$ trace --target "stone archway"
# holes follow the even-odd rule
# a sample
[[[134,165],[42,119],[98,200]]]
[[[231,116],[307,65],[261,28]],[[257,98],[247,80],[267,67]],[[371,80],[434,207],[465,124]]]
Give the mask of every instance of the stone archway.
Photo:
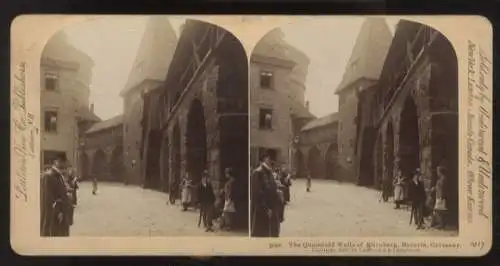
[[[148,144],[146,166],[145,187],[158,190],[161,189],[160,162],[161,146],[160,148],[161,140],[161,132],[158,130],[151,130],[148,134]]]
[[[371,127],[368,127],[363,130],[362,136],[361,147],[361,155],[359,169],[359,185],[363,186],[370,187],[374,186],[375,182],[375,174],[374,163],[373,159],[375,147],[376,133],[375,129]]]
[[[104,175],[106,175],[108,165],[107,164],[107,160],[106,155],[104,151],[100,149],[98,149],[95,153],[93,158],[92,169],[92,176],[97,179],[103,178]]]
[[[386,171],[387,174],[385,178],[388,183],[388,180],[392,180],[394,177],[394,172],[393,174],[394,166],[394,132],[393,127],[391,122],[387,125],[386,134],[385,153],[384,164]]]
[[[80,155],[80,169],[81,177],[84,181],[85,180],[89,179],[91,174],[90,171],[90,161],[88,156],[86,152],[81,152]]]
[[[338,149],[338,145],[337,143],[333,143],[331,144],[330,144],[326,152],[325,157],[325,175],[326,179],[339,180],[339,173],[340,175],[338,164],[338,155],[339,157]]]
[[[122,146],[118,146],[112,151],[110,163],[110,169],[113,181],[120,181],[124,180],[124,167],[123,152],[123,148]]]
[[[199,99],[194,99],[191,104],[187,118],[186,146],[187,170],[192,179],[196,182],[200,181],[204,169],[207,167],[207,147],[206,138],[205,117],[202,103]]]
[[[169,142],[168,137],[164,137],[162,144],[162,148],[161,165],[162,169],[161,170],[161,177],[163,185],[163,190],[164,192],[168,192],[170,187],[169,174],[170,167],[169,166],[170,157],[169,146]]]
[[[420,156],[419,133],[419,128],[417,112],[417,108],[411,96],[406,98],[405,104],[401,113],[399,141],[399,146],[400,168],[404,176],[412,176],[416,168],[420,168]]]
[[[181,137],[180,128],[178,123],[176,123],[173,129],[172,140],[172,153],[171,170],[173,182],[177,187],[178,189],[181,179]],[[179,198],[179,193],[176,193],[176,197]]]
[[[299,150],[297,150],[295,154],[295,158],[296,174],[297,177],[305,177],[306,173],[306,168],[304,164],[304,157],[303,153]]]
[[[321,173],[321,163],[322,159],[321,158],[321,154],[320,150],[316,147],[312,147],[309,151],[308,156],[308,172],[311,176],[311,178],[315,179],[322,178]]]

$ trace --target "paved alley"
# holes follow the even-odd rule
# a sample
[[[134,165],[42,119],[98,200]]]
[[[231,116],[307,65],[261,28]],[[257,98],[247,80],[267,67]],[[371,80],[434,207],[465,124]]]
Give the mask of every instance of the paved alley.
[[[423,235],[449,236],[456,235],[456,232],[433,230],[435,229],[416,230],[414,225],[409,225],[410,211],[404,209],[396,210],[391,202],[379,202],[379,192],[373,189],[356,186],[351,184],[325,180],[313,180],[311,192],[306,192],[305,180],[295,180],[291,188],[291,201],[285,211],[285,220],[281,225],[281,236],[288,237],[353,236],[412,236]]]
[[[74,224],[71,228],[71,236],[192,236],[248,236],[246,232],[205,232],[203,227],[197,228],[199,211],[191,210],[182,213],[179,205],[166,205],[168,194],[133,186],[126,186],[122,184],[100,183],[98,195],[92,195],[92,185],[88,182],[81,182],[78,194],[78,205],[75,210],[75,219]]]

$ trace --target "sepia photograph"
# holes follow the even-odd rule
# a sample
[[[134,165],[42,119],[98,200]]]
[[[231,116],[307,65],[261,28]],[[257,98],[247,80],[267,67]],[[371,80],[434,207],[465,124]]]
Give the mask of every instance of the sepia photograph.
[[[482,16],[380,15],[318,16],[278,15],[20,15],[11,22],[11,105],[10,246],[19,256],[77,256],[94,255],[157,256],[483,256],[491,250],[493,230],[492,207],[493,30],[489,21]]]
[[[438,31],[426,25],[402,19],[375,17],[334,17],[305,20],[284,25],[269,32],[258,42],[251,54],[250,73],[250,131],[251,237],[319,237],[432,236],[458,236],[458,58],[448,39]]]
[[[248,236],[248,69],[246,52],[238,39],[223,28],[206,22],[169,16],[105,16],[66,27],[50,38],[42,52],[40,66],[41,124],[40,157],[42,169],[40,187],[40,235],[44,237],[85,236],[138,236],[143,237],[166,236]]]

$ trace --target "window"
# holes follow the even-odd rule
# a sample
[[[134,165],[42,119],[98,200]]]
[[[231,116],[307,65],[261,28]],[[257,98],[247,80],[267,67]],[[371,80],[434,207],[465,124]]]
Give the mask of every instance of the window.
[[[262,71],[260,74],[260,87],[263,88],[268,89],[272,88],[273,78],[273,73],[265,71]]]
[[[358,121],[358,117],[356,115],[353,119],[353,124],[356,125]]]
[[[350,139],[349,141],[349,145],[352,149],[353,145],[353,139]]]
[[[57,111],[45,111],[45,117],[44,124],[45,132],[47,132],[52,133],[57,132],[57,128],[58,116]]]
[[[58,78],[56,74],[52,73],[46,73],[45,76],[45,86],[46,90],[53,91],[55,91],[57,88],[58,82]]]
[[[272,109],[261,108],[260,110],[259,117],[259,127],[262,129],[272,129]]]

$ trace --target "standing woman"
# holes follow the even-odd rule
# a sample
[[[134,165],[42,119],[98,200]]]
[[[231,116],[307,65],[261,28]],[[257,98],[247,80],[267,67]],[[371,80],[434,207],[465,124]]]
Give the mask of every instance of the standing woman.
[[[226,168],[225,171],[226,178],[228,179],[224,186],[224,192],[225,200],[224,198],[223,216],[224,224],[223,222],[224,227],[228,230],[231,230],[233,225],[234,215],[236,211],[234,199],[234,186],[235,180],[232,169],[230,168]]]
[[[401,171],[400,169],[397,173],[396,177],[395,177],[393,185],[394,185],[394,195],[395,209],[399,209],[405,198],[405,192],[404,194],[405,188],[405,181]]]
[[[433,227],[440,229],[444,228],[446,224],[447,202],[447,198],[444,193],[444,189],[446,185],[447,171],[445,167],[441,165],[437,169],[438,180],[435,186],[430,190],[435,193],[435,197],[436,199],[434,207],[434,214],[432,223]]]
[[[182,180],[180,185],[181,189],[181,199],[182,211],[186,211],[191,203],[192,199],[192,191],[193,184],[191,179],[189,175],[186,171],[184,179]]]

